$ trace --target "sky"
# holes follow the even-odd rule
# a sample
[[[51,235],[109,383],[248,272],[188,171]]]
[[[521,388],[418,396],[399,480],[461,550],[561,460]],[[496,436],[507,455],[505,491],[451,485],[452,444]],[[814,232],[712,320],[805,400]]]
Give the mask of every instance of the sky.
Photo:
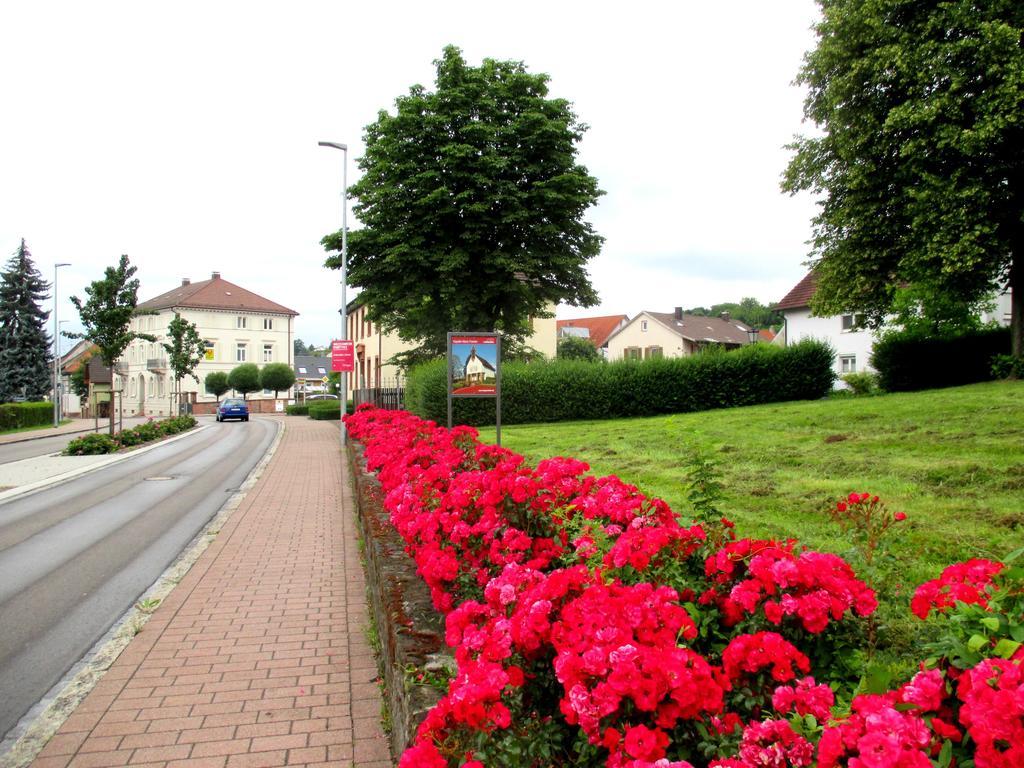
[[[364,128],[416,83],[433,88],[434,64],[445,45],[455,44],[473,65],[485,58],[523,61],[529,70],[550,75],[550,96],[569,99],[579,119],[590,126],[579,146],[579,157],[606,193],[586,216],[606,242],[587,268],[602,303],[595,308],[558,307],[558,318],[662,311],[754,297],[763,302],[777,301],[804,276],[815,201],[783,194],[778,186],[793,135],[814,131],[802,121],[803,90],[793,84],[805,52],[813,46],[814,0],[741,0],[654,2],[371,2],[136,2],[56,0],[43,3],[0,2],[0,105],[0,258],[5,262],[24,238],[43,277],[52,282],[55,262],[71,262],[58,272],[57,307],[63,330],[80,329],[69,295],[85,298],[84,288],[126,253],[138,270],[140,302],[212,272],[299,312],[295,334],[308,343],[325,344],[339,333],[340,275],[323,267],[322,236],[341,227],[343,152],[316,146],[321,139],[349,145],[348,183],[358,178]],[[360,226],[349,208],[349,228]]]

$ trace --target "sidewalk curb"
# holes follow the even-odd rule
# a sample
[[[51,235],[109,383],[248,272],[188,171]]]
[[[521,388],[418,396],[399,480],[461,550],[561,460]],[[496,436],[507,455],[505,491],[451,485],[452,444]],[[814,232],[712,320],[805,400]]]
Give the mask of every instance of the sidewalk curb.
[[[134,450],[109,456],[107,460],[101,461],[71,470],[58,475],[21,486],[16,486],[0,493],[0,505],[12,500],[52,486],[57,485],[104,467],[120,462],[170,443],[196,434],[213,426],[209,424],[200,424],[183,433],[145,445]]]
[[[30,722],[21,729],[20,724],[13,729],[22,731],[4,753],[0,741],[0,768],[27,768],[89,693],[142,628],[156,609],[144,610],[138,606],[145,601],[157,600],[160,604],[168,596],[200,557],[257,482],[274,456],[286,430],[285,421],[280,421],[276,434],[266,452],[239,487],[225,502],[214,516],[192,540],[173,563],[169,566],[107,632],[25,716]]]

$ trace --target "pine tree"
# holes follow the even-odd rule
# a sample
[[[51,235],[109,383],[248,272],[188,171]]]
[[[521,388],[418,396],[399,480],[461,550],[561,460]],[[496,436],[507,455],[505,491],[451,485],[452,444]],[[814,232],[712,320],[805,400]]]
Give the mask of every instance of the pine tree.
[[[30,253],[23,238],[21,244],[0,275],[0,402],[8,402],[17,397],[24,397],[30,400],[43,400],[52,389],[50,339],[44,327],[50,314],[39,305],[48,298],[49,283],[44,281],[32,261]]]

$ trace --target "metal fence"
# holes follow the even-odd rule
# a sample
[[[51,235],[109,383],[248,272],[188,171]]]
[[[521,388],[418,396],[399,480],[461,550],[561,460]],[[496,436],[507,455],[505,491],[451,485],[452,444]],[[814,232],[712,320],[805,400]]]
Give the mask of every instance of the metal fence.
[[[405,383],[402,379],[382,380],[380,386],[371,388],[359,388],[353,390],[353,406],[357,407],[362,404],[369,403],[382,409],[396,410],[404,408]]]

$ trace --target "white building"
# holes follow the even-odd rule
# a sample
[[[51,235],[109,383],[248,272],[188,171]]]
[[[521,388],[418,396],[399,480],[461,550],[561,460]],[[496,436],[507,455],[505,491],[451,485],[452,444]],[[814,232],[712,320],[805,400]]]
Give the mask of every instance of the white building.
[[[806,339],[814,339],[828,342],[836,352],[834,368],[837,375],[858,372],[875,372],[869,362],[877,336],[875,331],[860,327],[860,317],[853,314],[820,317],[811,315],[810,302],[818,286],[815,274],[811,271],[774,307],[784,315],[784,326],[774,342],[783,346]],[[1009,325],[1011,293],[1005,292],[995,298],[993,310],[981,314],[982,322],[996,322],[1002,325]]]
[[[194,413],[213,413],[217,399],[204,390],[205,377],[214,370],[228,373],[241,363],[255,363],[260,367],[266,363],[279,362],[292,366],[293,348],[293,322],[298,313],[223,279],[218,272],[213,272],[211,279],[194,283],[185,278],[178,287],[140,304],[138,310],[152,313],[137,316],[132,323],[133,331],[155,335],[157,342],[135,341],[130,345],[115,366],[117,376],[115,387],[121,389],[125,415],[169,416],[172,408],[173,378],[162,343],[168,342],[168,326],[177,314],[195,325],[206,346],[205,355],[195,372],[199,382],[187,375],[181,382],[182,400],[193,402]],[[273,391],[264,390],[248,394],[250,409],[257,412],[275,410]]]

